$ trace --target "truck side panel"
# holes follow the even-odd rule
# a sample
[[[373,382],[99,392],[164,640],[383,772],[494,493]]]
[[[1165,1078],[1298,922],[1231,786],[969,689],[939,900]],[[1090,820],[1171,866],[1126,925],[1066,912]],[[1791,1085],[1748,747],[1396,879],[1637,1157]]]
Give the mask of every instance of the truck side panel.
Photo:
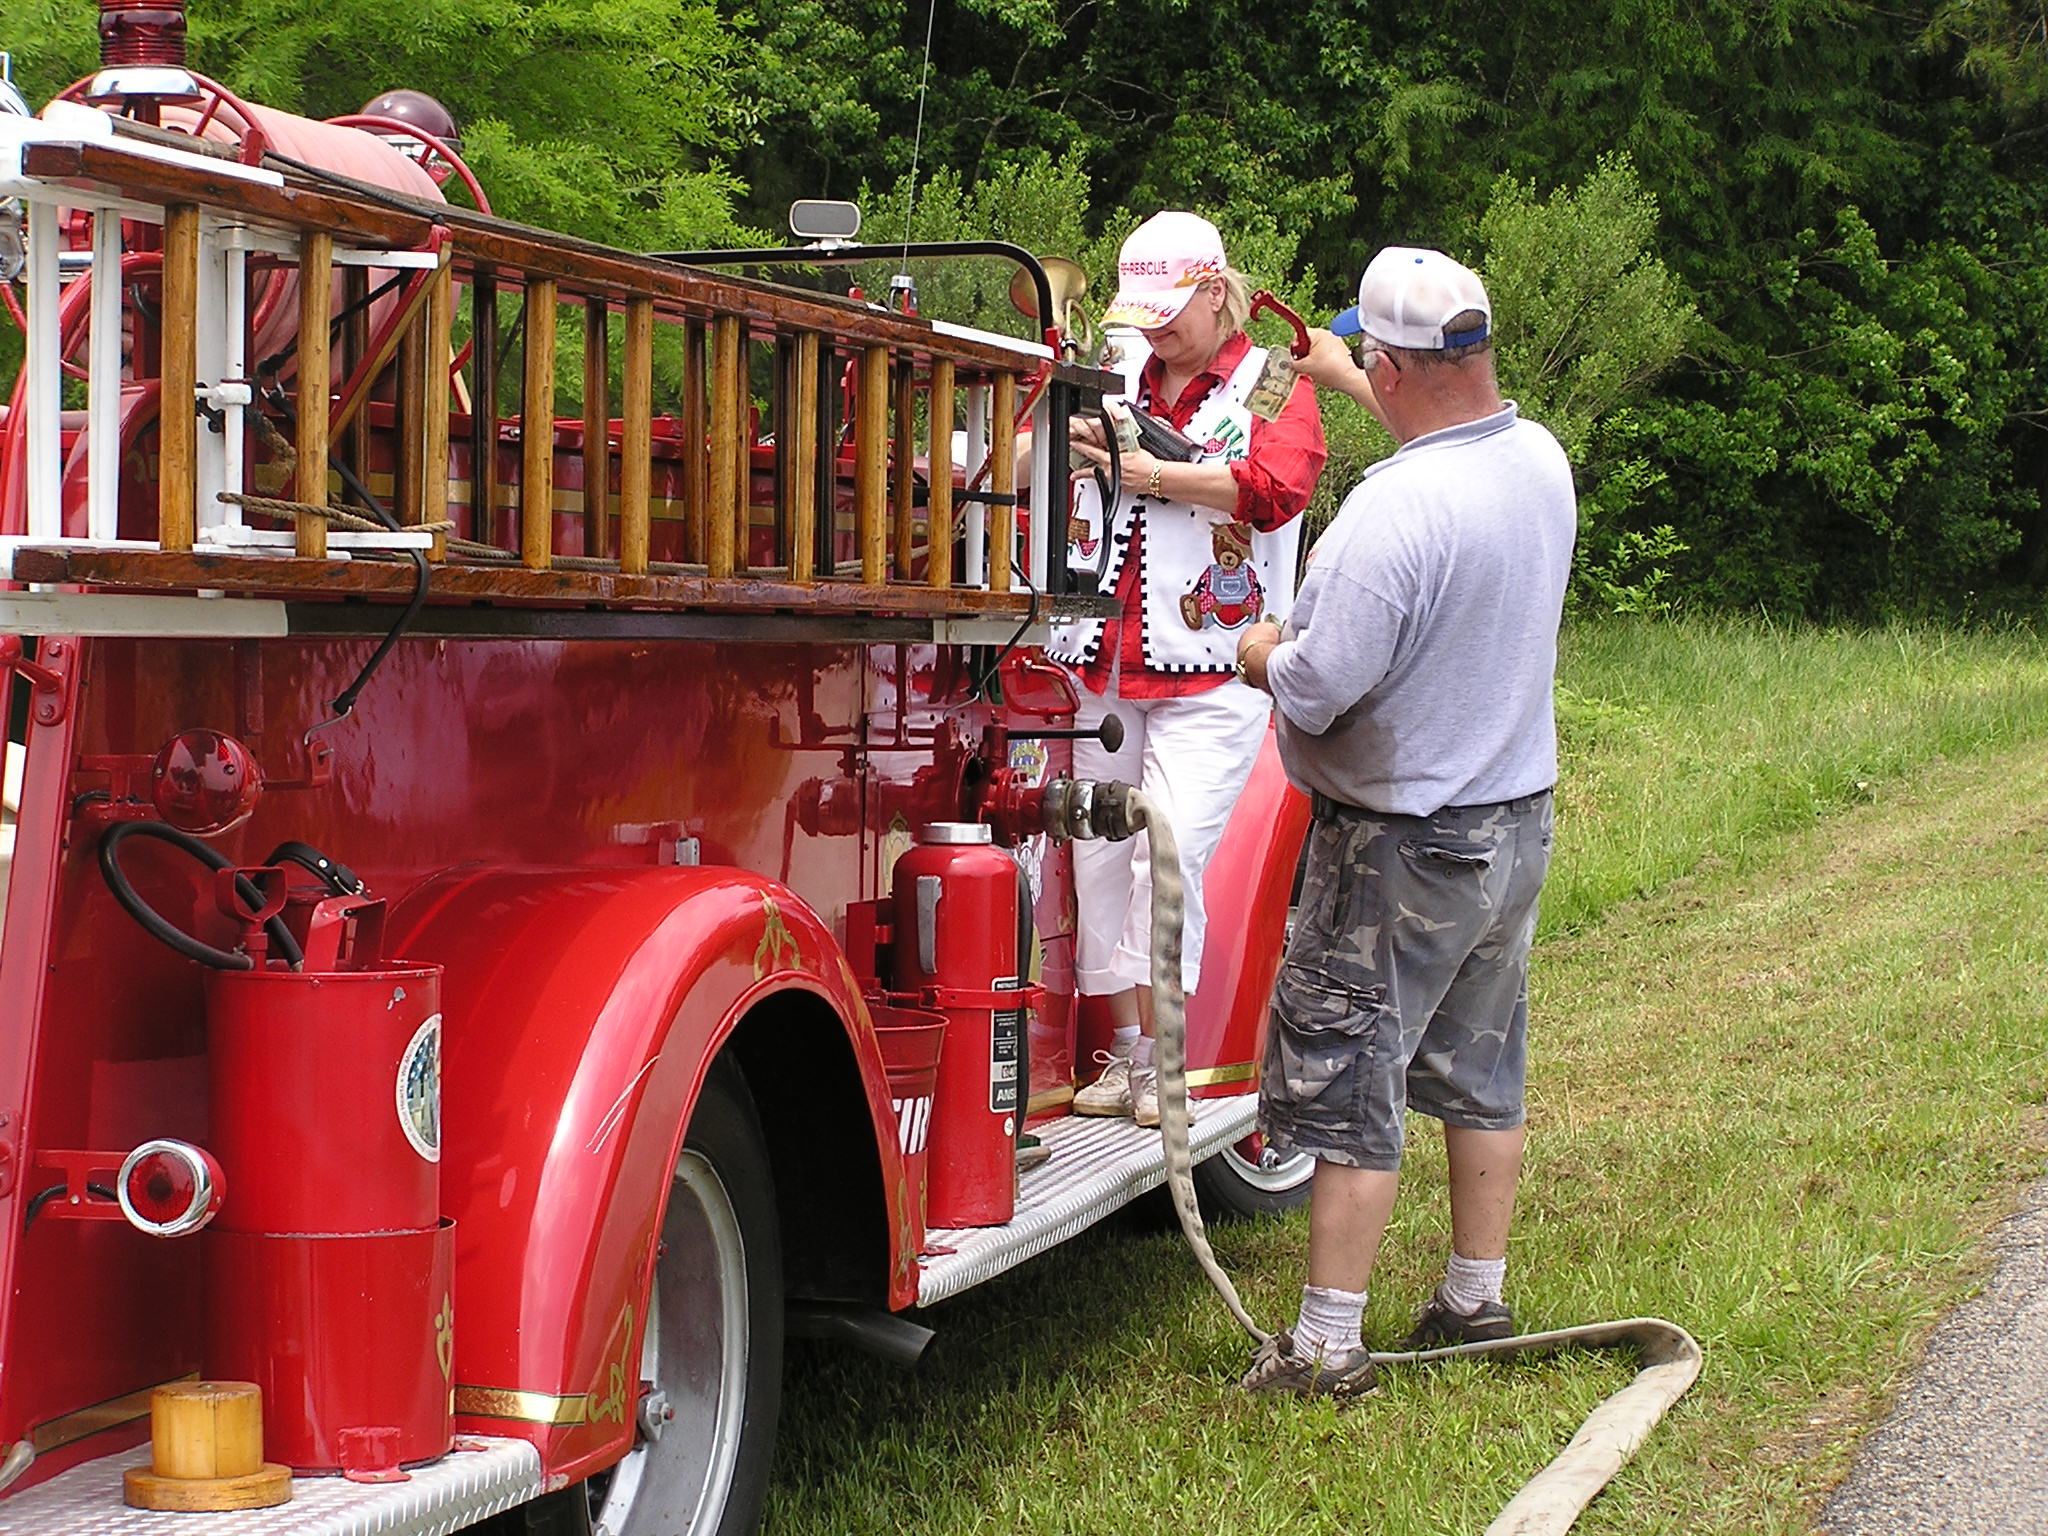
[[[681,858],[759,872],[822,900],[812,954],[840,927],[846,900],[871,894],[876,852],[870,810],[885,799],[909,823],[957,814],[957,773],[930,744],[871,767],[861,746],[871,670],[894,667],[900,648],[826,644],[408,641],[396,646],[352,715],[310,734],[373,648],[363,641],[69,641],[80,680],[54,724],[30,724],[24,806],[0,974],[9,1025],[0,1043],[0,1142],[11,1143],[15,1179],[0,1178],[0,1282],[11,1294],[0,1384],[0,1440],[53,1439],[92,1425],[73,1415],[201,1367],[200,1243],[149,1239],[117,1222],[72,1221],[49,1203],[66,1178],[46,1154],[79,1149],[119,1156],[150,1135],[204,1140],[208,1125],[200,968],[149,936],[114,902],[94,862],[99,838],[114,817],[155,814],[146,801],[149,758],[177,731],[199,725],[235,734],[255,750],[269,784],[251,820],[211,842],[236,863],[259,863],[284,839],[302,839],[354,868],[378,896],[396,899],[452,865],[652,872]],[[210,876],[176,849],[130,841],[122,857],[137,890],[161,912],[212,944],[233,945],[235,925],[211,910]],[[24,1235],[24,1211],[39,1194],[46,1204]],[[806,815],[837,794],[843,813]],[[524,957],[500,956],[515,979]],[[64,1464],[40,1460],[32,1478]]]

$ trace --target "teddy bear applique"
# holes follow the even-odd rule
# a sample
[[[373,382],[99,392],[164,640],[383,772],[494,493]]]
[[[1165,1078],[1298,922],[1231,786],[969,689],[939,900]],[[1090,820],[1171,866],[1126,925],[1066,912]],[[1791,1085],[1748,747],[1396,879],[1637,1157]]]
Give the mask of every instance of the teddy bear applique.
[[[1236,628],[1256,619],[1262,610],[1264,593],[1251,560],[1251,530],[1244,523],[1228,522],[1213,526],[1211,533],[1214,559],[1180,601],[1180,612],[1189,630],[1200,630],[1209,622],[1225,628]]]

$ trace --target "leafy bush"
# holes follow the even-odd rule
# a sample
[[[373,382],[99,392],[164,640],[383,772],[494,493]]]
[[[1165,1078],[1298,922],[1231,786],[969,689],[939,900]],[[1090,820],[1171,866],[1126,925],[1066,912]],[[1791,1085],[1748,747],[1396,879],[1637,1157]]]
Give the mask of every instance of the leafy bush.
[[[1963,237],[1945,234],[1887,256],[1873,225],[1857,207],[1844,207],[1827,237],[1807,230],[1787,255],[1765,268],[1769,343],[1751,341],[1693,383],[1698,396],[1652,407],[1648,415],[1672,474],[1649,498],[1695,552],[1684,577],[1701,599],[1715,606],[1879,614],[1956,606],[2001,585],[2041,511],[2035,404],[2040,322],[2048,316],[2048,245],[2036,227],[2012,240],[2011,209]]]
[[[1700,325],[1697,309],[1654,250],[1658,209],[1625,155],[1605,158],[1583,183],[1539,199],[1533,183],[1500,179],[1476,232],[1485,252],[1477,261],[1494,307],[1497,365],[1503,392],[1558,437],[1572,463],[1580,495],[1580,536],[1573,588],[1574,605],[1628,613],[1658,613],[1671,606],[1669,562],[1686,548],[1670,523],[1638,527],[1638,510],[1661,479],[1634,402],[1681,352]],[[1311,514],[1319,526],[1368,464],[1394,449],[1389,435],[1347,399],[1326,402],[1325,422],[1333,453]]]

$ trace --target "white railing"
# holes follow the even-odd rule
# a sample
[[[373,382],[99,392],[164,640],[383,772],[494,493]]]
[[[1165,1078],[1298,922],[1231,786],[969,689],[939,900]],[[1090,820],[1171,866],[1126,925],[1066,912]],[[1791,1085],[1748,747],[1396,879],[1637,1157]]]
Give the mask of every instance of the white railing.
[[[22,153],[33,142],[87,142],[149,162],[203,166],[213,174],[281,188],[278,173],[143,141],[114,138],[111,120],[96,110],[59,102],[38,119],[0,113],[0,197],[19,199],[26,211],[24,435],[25,534],[0,540],[0,573],[11,572],[12,553],[21,546],[160,549],[156,540],[120,539],[118,529],[122,467],[121,434],[128,407],[123,391],[132,374],[123,350],[133,337],[123,306],[124,222],[164,228],[163,207],[65,183],[45,182],[22,171]],[[244,492],[252,386],[247,355],[248,256],[259,251],[291,265],[300,249],[295,232],[267,229],[218,211],[202,211],[198,223],[199,269],[194,320],[197,381],[192,410],[209,412],[210,428],[197,433],[193,462],[197,543],[217,547],[291,548],[292,532],[248,527],[235,497]],[[82,537],[65,534],[64,355],[63,313],[67,295],[77,283],[89,284],[84,338],[86,525]],[[434,267],[437,257],[423,252],[344,248],[334,251],[334,265],[393,271]],[[430,548],[433,537],[423,532],[331,532],[328,541],[339,551],[355,548]],[[82,213],[90,222],[90,250],[70,250],[64,221]]]

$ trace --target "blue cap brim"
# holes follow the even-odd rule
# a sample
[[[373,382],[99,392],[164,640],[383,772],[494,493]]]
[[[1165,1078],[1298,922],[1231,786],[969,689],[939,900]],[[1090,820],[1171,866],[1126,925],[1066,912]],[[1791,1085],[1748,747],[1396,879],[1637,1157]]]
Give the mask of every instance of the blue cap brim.
[[[1362,334],[1363,329],[1359,314],[1358,306],[1354,305],[1335,316],[1330,322],[1328,328],[1336,336],[1347,338]]]

